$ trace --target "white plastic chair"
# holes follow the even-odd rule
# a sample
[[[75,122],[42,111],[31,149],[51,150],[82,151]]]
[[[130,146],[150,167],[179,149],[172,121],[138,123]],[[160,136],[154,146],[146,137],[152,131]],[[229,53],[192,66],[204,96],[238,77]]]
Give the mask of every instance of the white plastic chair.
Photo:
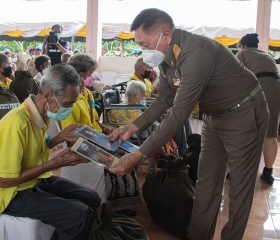
[[[103,74],[98,72],[94,72],[93,75],[97,77],[100,81],[103,81],[104,77],[104,75]]]
[[[114,84],[117,84],[129,81],[129,79],[130,79],[132,75],[130,74],[117,74],[114,78]]]
[[[103,73],[102,71],[103,78],[102,82],[107,86],[112,86],[114,83],[114,78],[118,73],[115,71],[104,71]]]
[[[0,239],[3,240],[14,240],[18,239],[23,240],[50,240],[55,230],[54,226],[48,225],[39,220],[27,218],[10,216],[5,214],[1,214],[0,217]]]

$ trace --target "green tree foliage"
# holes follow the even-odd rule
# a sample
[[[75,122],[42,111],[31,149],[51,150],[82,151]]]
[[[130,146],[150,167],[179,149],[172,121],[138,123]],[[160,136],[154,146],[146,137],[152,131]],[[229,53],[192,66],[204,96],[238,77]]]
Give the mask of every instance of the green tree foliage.
[[[42,42],[30,41],[17,41],[15,40],[11,41],[7,41],[3,40],[5,41],[0,41],[0,51],[3,51],[4,49],[8,49],[12,52],[16,52],[21,53],[26,52],[26,48],[29,46],[31,46],[35,48],[37,46],[42,46]]]
[[[118,38],[110,40],[103,40],[102,43],[102,49],[106,51],[106,56],[115,56],[115,48],[118,47],[122,47],[123,52],[124,56],[131,57],[132,55],[133,50],[139,48],[136,44],[135,45],[134,39],[127,40],[123,40]],[[1,53],[4,49],[8,49],[12,52],[16,52],[21,53],[26,52],[26,47],[31,46],[35,48],[37,46],[42,46],[43,42],[29,41],[18,41],[14,40],[12,41],[0,41],[0,51]],[[86,50],[86,45],[85,41],[81,41],[77,42],[71,42],[70,44],[72,51],[78,50],[81,52],[85,52]]]

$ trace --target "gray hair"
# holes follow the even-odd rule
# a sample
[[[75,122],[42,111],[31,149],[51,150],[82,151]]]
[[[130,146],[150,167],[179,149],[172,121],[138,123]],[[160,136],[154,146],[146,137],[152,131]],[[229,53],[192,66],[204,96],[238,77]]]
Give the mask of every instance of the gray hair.
[[[81,53],[77,53],[70,57],[69,61],[68,59],[68,64],[69,64],[75,68],[78,73],[86,73],[90,70],[96,70],[97,66],[97,61],[96,61],[90,56],[86,54]]]
[[[69,85],[72,86],[79,88],[80,84],[80,78],[76,70],[71,66],[67,64],[57,64],[48,68],[43,76],[42,80],[39,87],[39,92],[42,93],[45,89],[49,88],[53,91],[55,95],[64,95]]]
[[[128,82],[126,90],[125,95],[127,99],[135,97],[140,96],[141,92],[142,89],[145,93],[146,91],[146,87],[145,83],[141,82],[143,81],[138,81],[132,80]]]

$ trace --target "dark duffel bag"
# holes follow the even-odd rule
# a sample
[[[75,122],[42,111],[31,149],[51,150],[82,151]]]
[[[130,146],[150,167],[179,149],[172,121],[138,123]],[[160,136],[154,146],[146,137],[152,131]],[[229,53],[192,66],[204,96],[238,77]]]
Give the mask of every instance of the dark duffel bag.
[[[89,236],[88,240],[149,240],[143,226],[133,219],[124,215],[114,214],[109,205],[103,203],[99,208],[93,211],[92,215],[93,221],[91,227]]]
[[[183,157],[186,163],[189,170],[188,172],[190,177],[194,183],[195,184],[196,184],[198,168],[200,151],[201,151],[201,135],[199,134],[192,134],[188,136],[187,140],[188,148],[187,152]]]
[[[156,172],[148,174],[143,185],[143,196],[149,211],[151,219],[163,228],[167,232],[181,239],[187,239],[187,228],[190,221],[193,203],[194,189],[194,185],[188,174],[188,171],[184,162],[179,156],[177,151],[168,156],[164,160],[160,160],[157,165],[160,165],[160,170]]]

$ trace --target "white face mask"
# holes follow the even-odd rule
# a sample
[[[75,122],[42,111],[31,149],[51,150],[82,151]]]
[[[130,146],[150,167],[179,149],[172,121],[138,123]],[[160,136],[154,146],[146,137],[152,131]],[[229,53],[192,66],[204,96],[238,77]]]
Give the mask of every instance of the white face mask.
[[[121,51],[115,51],[115,55],[117,56],[121,55]]]
[[[146,99],[142,99],[141,101],[140,99],[140,104],[142,105],[146,105],[147,101]]]
[[[162,35],[162,33],[161,33],[155,49],[156,50],[152,50],[144,49],[142,52],[143,62],[147,64],[148,65],[153,68],[158,66],[158,65],[162,63],[165,57],[165,54],[160,51],[157,50],[158,45]]]
[[[13,58],[10,60],[14,63],[16,63],[18,59],[17,58],[17,57]]]

